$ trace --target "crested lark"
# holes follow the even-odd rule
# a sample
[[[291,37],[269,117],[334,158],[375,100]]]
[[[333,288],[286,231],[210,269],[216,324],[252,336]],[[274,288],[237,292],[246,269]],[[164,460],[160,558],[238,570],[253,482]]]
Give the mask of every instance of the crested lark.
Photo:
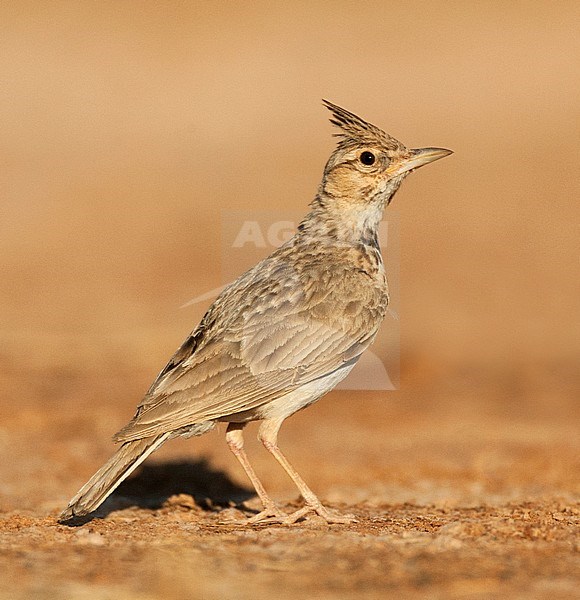
[[[385,132],[344,109],[325,101],[332,115],[331,121],[338,129],[339,144],[327,163],[311,212],[303,219],[294,237],[223,290],[203,318],[155,380],[131,421],[113,439],[122,444],[114,456],[83,486],[60,517],[62,521],[94,511],[133,470],[168,439],[201,435],[215,427],[218,422],[227,422],[226,441],[253,484],[264,509],[249,520],[292,523],[313,511],[329,522],[347,522],[351,518],[337,515],[325,508],[278,448],[277,435],[283,420],[319,399],[347,375],[365,350],[372,344],[386,311],[389,298],[386,278],[376,233],[384,210],[407,175],[415,169],[452,153],[440,148],[409,149]],[[244,451],[242,431],[246,423],[260,419],[259,439],[294,481],[305,502],[305,507],[289,515],[280,511],[263,488]]]

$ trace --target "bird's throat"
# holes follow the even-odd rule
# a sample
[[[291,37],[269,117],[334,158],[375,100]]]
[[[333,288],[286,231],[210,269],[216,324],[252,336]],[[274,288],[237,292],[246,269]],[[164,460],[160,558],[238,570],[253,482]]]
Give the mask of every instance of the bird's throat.
[[[335,243],[360,244],[372,245],[378,247],[378,228],[383,215],[384,203],[380,201],[369,203],[365,205],[338,202],[334,199],[326,199],[320,195],[313,201],[311,212],[307,214],[299,226],[297,234],[306,240],[315,239],[321,242]]]

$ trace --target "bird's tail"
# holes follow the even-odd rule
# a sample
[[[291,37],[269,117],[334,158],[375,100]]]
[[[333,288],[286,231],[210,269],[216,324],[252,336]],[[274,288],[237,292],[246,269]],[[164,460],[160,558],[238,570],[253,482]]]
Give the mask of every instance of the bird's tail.
[[[172,433],[168,432],[161,435],[125,442],[118,450],[93,476],[79,491],[71,500],[68,506],[60,515],[59,521],[65,521],[72,518],[86,515],[93,511],[113,492],[115,488],[139,466],[149,455],[163,444]]]

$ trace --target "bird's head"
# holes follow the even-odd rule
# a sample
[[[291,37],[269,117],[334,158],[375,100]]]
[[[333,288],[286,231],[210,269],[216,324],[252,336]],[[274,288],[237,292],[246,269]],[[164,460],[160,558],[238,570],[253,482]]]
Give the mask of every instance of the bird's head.
[[[338,146],[330,158],[325,168],[319,195],[328,202],[335,200],[339,204],[348,204],[353,208],[376,207],[382,209],[391,199],[405,177],[412,171],[424,165],[449,155],[452,151],[440,148],[407,149],[403,144],[380,129],[341,107],[324,100],[324,104],[332,113],[331,121],[340,131],[336,135],[339,139]]]

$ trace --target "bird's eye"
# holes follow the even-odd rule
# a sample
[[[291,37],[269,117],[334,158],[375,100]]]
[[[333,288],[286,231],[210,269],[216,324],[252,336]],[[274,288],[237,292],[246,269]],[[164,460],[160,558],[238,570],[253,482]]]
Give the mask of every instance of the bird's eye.
[[[363,164],[368,166],[374,164],[374,163],[376,159],[375,155],[372,152],[368,151],[363,151],[360,156],[360,160]]]

